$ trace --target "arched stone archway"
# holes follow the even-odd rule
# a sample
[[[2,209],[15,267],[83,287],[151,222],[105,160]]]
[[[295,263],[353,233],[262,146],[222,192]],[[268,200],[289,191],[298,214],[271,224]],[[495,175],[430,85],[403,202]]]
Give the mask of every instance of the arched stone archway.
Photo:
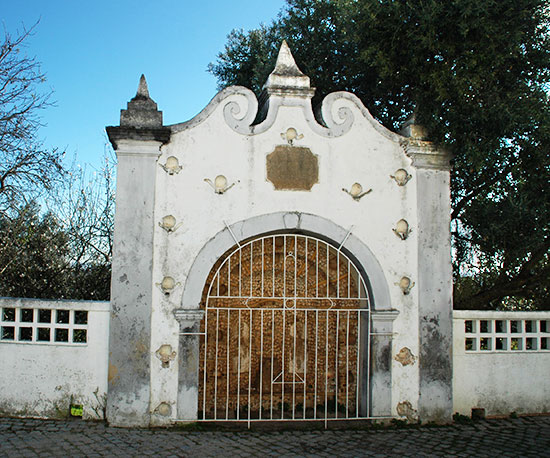
[[[391,309],[388,283],[379,262],[366,244],[354,234],[326,218],[308,213],[294,212],[279,212],[253,217],[227,226],[206,243],[193,263],[186,282],[182,298],[182,308],[187,309],[198,308],[205,283],[210,270],[219,257],[238,242],[260,235],[285,231],[295,231],[305,234],[311,234],[328,242],[337,247],[341,245],[343,250],[355,261],[359,269],[368,277],[370,284],[373,310],[382,311]]]
[[[334,349],[329,361],[328,350],[324,353],[323,386],[316,372],[312,383],[311,367],[319,365],[317,352],[302,356],[307,361],[301,366],[310,367],[309,380],[302,380],[305,374],[299,375],[302,390],[297,402],[295,382],[271,380],[276,388],[274,398],[272,387],[265,407],[271,403],[268,416],[273,417],[273,401],[277,415],[286,416],[283,408],[277,409],[278,405],[291,405],[292,419],[296,413],[296,405],[301,408],[300,417],[317,419],[338,418],[338,404],[342,415],[354,418],[391,415],[391,377],[390,364],[392,323],[397,314],[390,306],[387,282],[378,262],[370,250],[358,237],[327,219],[311,214],[281,212],[274,214],[263,215],[233,224],[220,232],[205,245],[194,262],[186,283],[181,308],[175,312],[183,331],[180,338],[180,354],[185,355],[181,360],[179,381],[178,418],[183,419],[196,419],[199,411],[202,419],[242,419],[239,392],[241,388],[240,370],[247,363],[248,372],[243,375],[243,381],[248,376],[248,397],[254,391],[253,399],[243,403],[249,409],[244,418],[250,420],[251,412],[255,419],[260,419],[262,407],[261,393],[265,382],[256,387],[252,386],[252,360],[256,358],[258,377],[264,372],[258,355],[252,356],[252,338],[263,341],[259,353],[263,354],[264,313],[271,313],[273,330],[267,332],[271,347],[271,365],[267,362],[266,367],[284,372],[287,363],[283,352],[288,344],[283,332],[275,332],[275,323],[284,330],[288,312],[284,311],[286,298],[274,290],[269,293],[275,295],[271,302],[282,302],[283,312],[276,305],[267,312],[241,311],[245,308],[255,308],[248,302],[260,297],[251,290],[240,291],[241,278],[239,277],[239,294],[229,300],[228,284],[229,274],[222,282],[222,292],[220,297],[220,264],[224,266],[234,253],[239,253],[239,261],[246,246],[250,252],[250,240],[262,240],[262,254],[265,240],[272,241],[271,256],[275,256],[277,240],[296,244],[293,250],[302,251],[301,258],[307,257],[307,240],[317,241],[315,250],[319,250],[319,242],[326,250],[326,254],[321,254],[321,263],[328,264],[320,269],[325,273],[326,298],[320,299],[309,294],[299,298],[304,305],[301,311],[291,311],[293,318],[305,333],[305,317],[309,314],[316,319],[316,327],[309,326],[310,337],[302,337],[303,347],[290,344],[289,348],[306,353],[308,341],[319,343],[319,315],[326,328],[322,347],[343,345],[336,326],[341,312],[337,307],[330,311],[341,294],[329,290],[328,262],[338,266],[340,257],[348,263],[346,276],[356,271],[357,280],[362,286],[355,285],[355,294],[363,297],[364,304],[353,304],[354,312],[345,309],[347,345],[343,353]],[[354,381],[354,394],[350,397],[347,388],[338,387],[338,373],[346,374],[350,371],[338,368],[338,357],[346,359]],[[226,404],[220,416],[217,412],[218,384],[223,383],[227,394],[218,398]],[[241,334],[246,332],[250,341],[247,347],[251,354],[248,358],[240,352]],[[229,339],[233,327],[233,339],[238,332],[237,349],[230,350],[231,343],[219,341],[220,332]],[[223,299],[234,304],[208,309],[208,300],[219,301]],[[291,382],[294,404],[284,398],[284,386]],[[253,319],[261,319],[261,331],[252,333]],[[317,384],[327,399],[317,402]],[[217,281],[217,296],[209,293],[213,281]],[[346,402],[337,399],[339,390],[345,393]],[[305,266],[293,272],[303,277],[305,273]],[[361,339],[349,347],[350,328],[352,339]],[[273,345],[278,345],[282,356],[273,351]],[[237,382],[229,383],[231,370]],[[310,382],[309,396],[306,396],[306,384]],[[318,404],[327,412],[317,413]],[[240,317],[248,312],[248,323]],[[334,412],[328,412],[329,405],[334,404]],[[352,282],[348,280],[345,287],[351,289]],[[349,353],[355,362],[349,366]],[[291,299],[296,303],[296,289]],[[317,252],[315,263],[319,262],[319,251]],[[329,385],[327,373],[332,375]],[[294,279],[295,287],[301,282]],[[342,374],[340,384],[346,380]],[[253,282],[250,273],[247,281]],[[252,271],[252,264],[245,269]],[[243,273],[239,265],[238,275]],[[307,284],[307,277],[301,285]],[[243,356],[246,361],[240,365]],[[233,271],[237,261],[233,261]],[[340,287],[337,280],[336,291]],[[275,269],[275,260],[271,268]],[[230,406],[233,413],[229,415]]]

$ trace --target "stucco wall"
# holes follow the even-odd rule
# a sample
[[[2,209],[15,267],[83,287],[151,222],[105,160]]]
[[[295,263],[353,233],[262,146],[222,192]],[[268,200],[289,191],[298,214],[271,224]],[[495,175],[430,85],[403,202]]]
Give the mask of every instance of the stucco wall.
[[[318,117],[312,112],[310,80],[297,67],[284,43],[274,71],[269,78],[260,104],[253,93],[244,87],[230,87],[219,93],[202,112],[188,122],[163,127],[143,77],[127,111],[139,111],[144,120],[149,111],[155,127],[144,122],[126,126],[124,115],[119,126],[106,129],[125,170],[119,172],[112,294],[111,361],[118,374],[110,378],[109,420],[121,425],[167,424],[175,420],[194,420],[197,415],[197,338],[180,336],[183,327],[175,318],[176,310],[198,311],[208,271],[225,251],[238,242],[275,231],[309,233],[343,249],[353,258],[358,258],[357,249],[369,254],[370,261],[359,263],[374,291],[371,306],[375,312],[393,311],[373,319],[377,352],[373,360],[373,385],[384,391],[383,398],[373,393],[373,414],[418,419],[419,410],[424,420],[447,421],[451,415],[450,326],[451,292],[449,228],[449,156],[421,139],[398,135],[382,127],[353,94],[338,92],[325,97]],[[306,161],[288,169],[308,181],[290,189],[273,182],[269,156],[275,151],[284,151]],[[402,239],[393,231],[400,219],[405,219],[412,231]],[[228,190],[216,193],[211,185],[220,174],[227,178]],[[402,187],[391,177],[400,168],[410,175],[410,181]],[[159,287],[165,276],[175,279],[175,286],[168,294]],[[349,192],[356,182],[368,193],[355,200]],[[417,286],[404,294],[398,283],[404,276]],[[164,363],[158,353],[163,348],[177,355]],[[419,363],[424,343],[433,350]],[[170,174],[168,162],[176,160],[178,167]],[[162,227],[166,217],[174,220],[170,228]],[[310,168],[312,162],[317,164],[318,176]],[[419,386],[424,400],[420,406]],[[145,207],[153,213],[142,214]],[[409,355],[404,361],[398,354]]]
[[[504,312],[454,311],[453,316],[454,337],[453,348],[453,410],[464,415],[471,415],[471,408],[484,408],[487,415],[507,415],[511,413],[550,413],[550,350],[539,348],[527,349],[525,339],[534,339],[535,347],[540,344],[541,338],[550,341],[550,312]],[[494,339],[508,339],[508,348],[497,349]],[[517,321],[520,327],[519,332],[510,332],[510,321]],[[474,321],[472,332],[465,333],[465,321]],[[509,339],[519,339],[520,348],[516,345],[511,348]],[[494,329],[495,320],[504,323],[502,330]],[[493,339],[487,343],[488,347],[480,346],[479,339]],[[487,322],[489,327],[486,331],[478,326],[481,321]],[[526,332],[525,321],[533,322],[530,332]],[[472,350],[466,350],[466,339],[473,339],[469,346]],[[541,332],[540,322],[547,322],[542,328],[547,332]]]
[[[18,327],[35,327],[34,342],[0,340],[0,358],[2,370],[0,370],[0,414],[13,416],[55,418],[68,416],[71,403],[83,406],[83,418],[92,419],[103,419],[107,388],[108,343],[109,323],[109,302],[73,301],[52,301],[29,299],[0,298],[0,306],[2,310],[15,309],[18,314],[21,309],[34,310],[35,319],[33,323],[20,322],[17,317]],[[52,332],[52,342],[37,342],[36,328],[50,328],[55,331],[56,326],[55,310],[87,311],[87,343],[70,343],[56,343]],[[39,323],[37,317],[38,310],[53,310],[52,323]],[[11,322],[6,321],[3,316],[2,327],[11,327]]]

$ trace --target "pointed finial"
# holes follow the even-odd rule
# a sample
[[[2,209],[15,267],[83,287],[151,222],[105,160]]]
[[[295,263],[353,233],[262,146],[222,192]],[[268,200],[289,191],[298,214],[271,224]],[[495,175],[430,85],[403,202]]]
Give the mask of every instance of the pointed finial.
[[[149,94],[147,83],[145,76],[142,73],[139,83],[136,95],[128,103],[126,110],[121,110],[120,126],[129,126],[141,128],[150,127],[158,127],[162,126],[162,112],[158,110],[157,105],[151,98]]]
[[[280,75],[295,76],[304,76],[304,75],[297,66],[286,40],[283,40],[278,55],[275,67],[273,73]]]
[[[283,40],[278,55],[275,67],[273,71],[269,76],[264,86],[265,89],[276,88],[292,88],[299,89],[310,88],[310,79],[302,73],[296,64],[286,40]]]
[[[144,74],[142,74],[140,78],[140,79],[136,95],[136,97],[143,98],[150,98],[146,79]]]

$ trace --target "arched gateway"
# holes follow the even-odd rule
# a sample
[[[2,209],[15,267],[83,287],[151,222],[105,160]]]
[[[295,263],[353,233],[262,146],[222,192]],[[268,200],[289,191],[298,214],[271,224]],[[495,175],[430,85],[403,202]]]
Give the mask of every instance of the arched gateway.
[[[121,113],[120,126],[106,128],[118,159],[109,352],[108,421],[117,426],[168,425],[178,421],[217,420],[335,420],[344,418],[403,417],[411,421],[447,421],[451,414],[451,276],[449,220],[449,157],[422,138],[422,129],[409,122],[399,136],[376,122],[358,98],[344,91],[327,95],[318,111],[310,106],[314,90],[297,66],[285,42],[259,100],[245,87],[223,89],[200,114],[188,122],[165,126],[142,76],[137,93]]]
[[[368,287],[354,263],[339,249],[318,238],[304,235],[283,233],[259,237],[235,247],[214,266],[208,280],[202,305],[206,312],[201,327],[199,379],[199,418],[205,420],[271,420],[363,418],[368,416],[370,312]]]

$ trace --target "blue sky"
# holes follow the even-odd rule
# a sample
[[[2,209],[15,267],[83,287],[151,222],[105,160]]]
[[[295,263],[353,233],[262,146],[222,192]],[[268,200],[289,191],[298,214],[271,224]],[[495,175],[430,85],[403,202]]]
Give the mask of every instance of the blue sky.
[[[216,92],[216,79],[206,71],[208,63],[213,61],[225,45],[227,34],[234,28],[250,29],[271,21],[285,4],[284,0],[252,0],[214,1],[162,0],[153,1],[131,0],[97,0],[91,1],[47,0],[0,0],[0,19],[4,29],[13,34],[24,26],[28,28],[39,20],[35,33],[27,42],[26,53],[39,59],[47,78],[46,85],[55,91],[53,97],[57,105],[43,112],[43,120],[47,125],[40,131],[46,145],[66,149],[69,160],[76,154],[78,162],[99,166],[103,154],[105,139],[104,126],[118,125],[120,111],[135,94],[141,73],[146,75],[151,96],[163,112],[165,125],[188,120],[204,108]]]

